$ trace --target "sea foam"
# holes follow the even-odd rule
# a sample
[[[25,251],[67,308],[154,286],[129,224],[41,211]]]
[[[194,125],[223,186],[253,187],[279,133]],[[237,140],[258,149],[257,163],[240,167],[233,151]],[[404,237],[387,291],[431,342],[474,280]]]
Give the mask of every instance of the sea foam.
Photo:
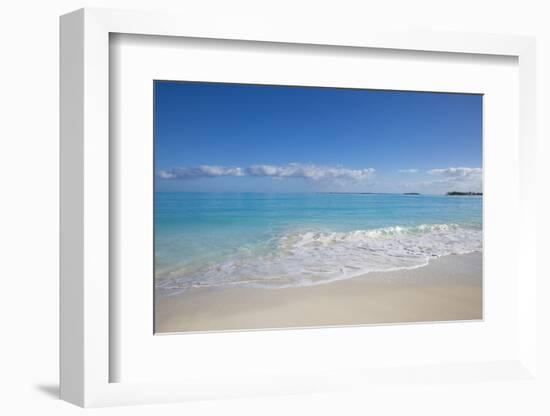
[[[174,294],[195,287],[221,287],[240,286],[270,288],[280,288],[320,284],[365,275],[371,272],[380,272],[420,267],[428,264],[430,259],[453,254],[462,254],[482,250],[482,229],[464,227],[454,224],[427,224],[413,227],[392,227],[344,232],[302,231],[285,234],[276,241],[272,250],[260,255],[238,257],[192,270],[181,270],[166,278],[156,279],[157,294],[166,295]]]

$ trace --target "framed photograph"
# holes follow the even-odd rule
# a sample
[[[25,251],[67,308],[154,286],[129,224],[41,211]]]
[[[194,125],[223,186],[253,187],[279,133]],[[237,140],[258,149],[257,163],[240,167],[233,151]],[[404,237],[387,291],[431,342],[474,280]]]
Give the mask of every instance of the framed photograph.
[[[83,407],[336,390],[396,383],[438,382],[531,379],[535,372],[536,347],[534,173],[534,40],[526,37],[472,34],[384,32],[373,27],[361,33],[279,27],[251,22],[204,24],[184,15],[87,9],[61,17],[61,397]]]

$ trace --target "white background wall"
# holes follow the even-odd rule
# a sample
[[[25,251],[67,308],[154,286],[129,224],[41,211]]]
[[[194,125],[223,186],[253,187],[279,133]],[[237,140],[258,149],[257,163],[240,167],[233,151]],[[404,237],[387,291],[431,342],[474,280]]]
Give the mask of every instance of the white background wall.
[[[0,7],[0,86],[0,276],[2,284],[0,288],[0,413],[7,415],[28,414],[75,414],[83,410],[55,399],[58,380],[58,44],[58,16],[83,6],[146,9],[177,10],[194,14],[206,20],[211,12],[230,17],[239,14],[267,17],[283,24],[288,19],[303,23],[305,31],[309,24],[341,24],[362,27],[373,21],[404,27],[418,27],[448,30],[537,35],[538,41],[539,189],[549,191],[547,167],[550,162],[549,143],[550,87],[550,12],[545,1],[467,0],[305,1],[293,0],[246,1],[92,0],[85,1],[55,0],[5,0]],[[210,415],[239,413],[248,414],[417,414],[476,415],[480,414],[527,415],[550,414],[548,395],[550,387],[534,389],[530,383],[519,386],[499,383],[473,386],[467,385],[438,386],[436,395],[422,387],[402,389],[388,388],[387,392],[372,397],[368,391],[344,392],[325,395],[205,402],[170,405],[91,410],[100,415],[147,414],[175,414]],[[545,236],[550,230],[549,221],[543,218],[539,224],[539,251],[544,275],[550,279],[550,270],[542,263],[550,246]],[[549,353],[549,317],[540,323],[542,347]],[[540,300],[548,299],[550,284],[543,281],[539,286]],[[541,195],[539,212],[550,212],[549,198]],[[548,359],[541,350],[541,368],[549,375]]]

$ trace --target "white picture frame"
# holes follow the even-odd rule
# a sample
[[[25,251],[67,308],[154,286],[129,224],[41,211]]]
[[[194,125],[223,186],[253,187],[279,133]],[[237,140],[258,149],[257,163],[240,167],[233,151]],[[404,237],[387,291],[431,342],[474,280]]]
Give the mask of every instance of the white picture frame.
[[[503,35],[383,31],[373,28],[354,32],[323,30],[306,32],[299,28],[254,23],[245,19],[241,22],[214,21],[206,24],[187,15],[96,9],[83,9],[61,17],[61,374],[61,398],[81,406],[98,406],[179,401],[201,398],[234,397],[267,394],[331,391],[352,384],[370,384],[432,379],[477,381],[489,377],[522,380],[536,375],[536,314],[535,291],[537,275],[535,265],[536,230],[534,177],[535,173],[535,42],[533,38]],[[110,173],[113,169],[109,146],[110,88],[109,65],[109,37],[112,33],[315,45],[330,45],[334,47],[377,48],[459,54],[503,55],[517,58],[519,67],[519,178],[518,269],[522,273],[517,295],[517,353],[504,360],[430,365],[399,369],[384,367],[366,372],[343,367],[334,369],[330,377],[322,378],[315,372],[293,373],[290,368],[282,368],[280,374],[238,378],[235,374],[223,373],[174,381],[114,382],[110,368],[120,358],[110,346],[117,328],[111,324],[111,314],[114,309],[112,293],[117,290],[108,279],[114,264],[109,252],[111,217]],[[259,333],[248,333],[248,337],[260,337]]]

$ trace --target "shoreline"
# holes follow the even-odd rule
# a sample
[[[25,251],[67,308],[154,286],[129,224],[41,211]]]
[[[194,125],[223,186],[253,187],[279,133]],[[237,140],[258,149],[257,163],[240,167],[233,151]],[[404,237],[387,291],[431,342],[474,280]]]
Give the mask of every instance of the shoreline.
[[[427,265],[415,268],[381,272],[372,272],[356,277],[316,285],[284,288],[259,288],[241,287],[219,288],[194,288],[177,295],[155,297],[155,333],[193,332],[315,327],[322,326],[333,326],[467,320],[482,319],[482,252],[473,252],[466,254],[445,256],[431,260]]]

